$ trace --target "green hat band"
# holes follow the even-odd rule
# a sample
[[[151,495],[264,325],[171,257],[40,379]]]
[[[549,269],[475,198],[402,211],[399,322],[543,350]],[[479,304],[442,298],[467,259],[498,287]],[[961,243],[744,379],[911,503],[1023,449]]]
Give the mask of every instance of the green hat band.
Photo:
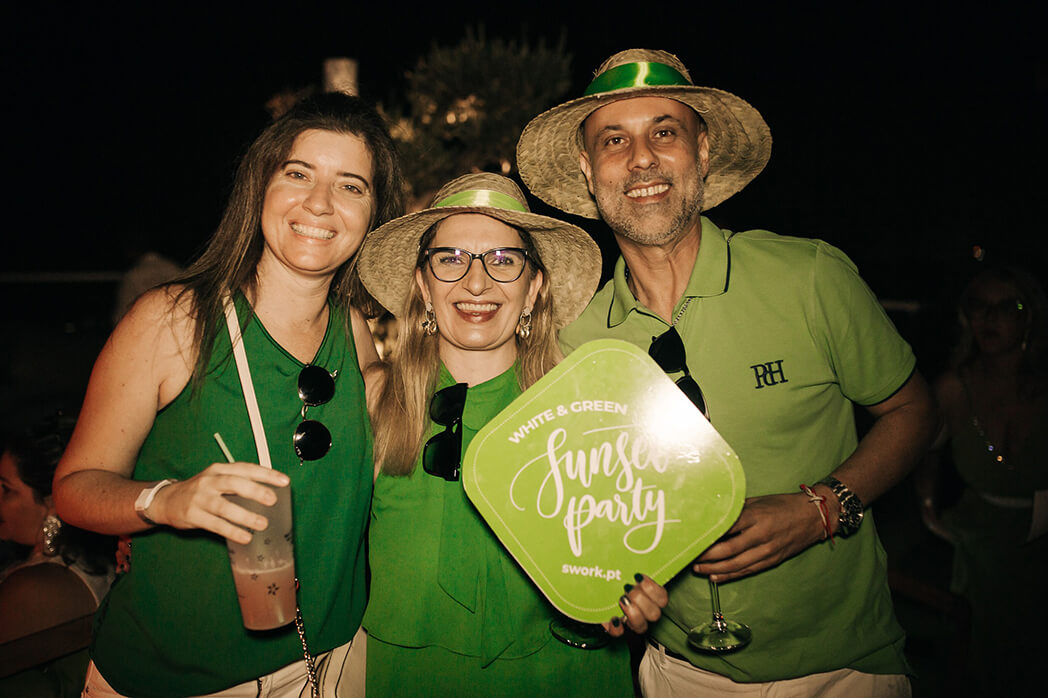
[[[467,190],[447,197],[433,204],[432,208],[465,206],[466,207],[483,207],[496,208],[521,212],[528,212],[527,208],[511,196],[492,190]]]
[[[654,62],[639,62],[624,64],[608,70],[596,77],[585,90],[584,97],[620,89],[635,87],[658,86],[693,86],[691,82],[682,74],[672,67],[662,63]]]

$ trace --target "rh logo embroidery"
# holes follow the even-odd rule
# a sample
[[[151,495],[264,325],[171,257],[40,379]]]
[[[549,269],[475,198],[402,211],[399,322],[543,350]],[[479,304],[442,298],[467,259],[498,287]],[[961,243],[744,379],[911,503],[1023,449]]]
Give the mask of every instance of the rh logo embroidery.
[[[788,381],[784,374],[782,367],[783,359],[750,366],[754,372],[756,380],[756,389],[773,386],[780,383],[784,383]]]

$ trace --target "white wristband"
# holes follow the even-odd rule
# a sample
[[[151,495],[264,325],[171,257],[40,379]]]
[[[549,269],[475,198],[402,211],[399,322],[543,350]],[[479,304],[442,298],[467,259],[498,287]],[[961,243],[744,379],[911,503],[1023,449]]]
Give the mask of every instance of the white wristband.
[[[151,525],[158,525],[146,514],[147,510],[154,500],[158,492],[165,487],[178,481],[171,479],[166,479],[159,482],[152,487],[143,489],[137,498],[134,504],[134,508],[139,517],[147,523]]]

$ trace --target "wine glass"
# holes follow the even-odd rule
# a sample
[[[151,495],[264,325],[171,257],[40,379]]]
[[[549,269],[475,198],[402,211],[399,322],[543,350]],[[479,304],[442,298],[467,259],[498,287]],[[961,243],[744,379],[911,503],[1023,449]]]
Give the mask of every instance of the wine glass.
[[[712,620],[707,624],[688,628],[664,610],[662,615],[686,633],[689,646],[698,651],[718,653],[727,653],[743,648],[750,642],[752,635],[751,630],[747,625],[725,619],[721,611],[717,584],[711,579],[709,580],[712,609]]]
[[[674,325],[687,306],[687,301],[682,307],[670,328],[658,337],[652,337],[649,355],[665,373],[683,373],[674,383],[704,416],[710,422],[710,411],[702,391],[696,380],[691,376],[687,362],[685,346]],[[732,621],[725,620],[721,611],[717,584],[709,578],[713,615],[712,621],[707,625],[686,629],[674,619],[669,619],[688,634],[688,644],[699,651],[728,652],[744,647],[750,642],[751,632],[748,626]]]

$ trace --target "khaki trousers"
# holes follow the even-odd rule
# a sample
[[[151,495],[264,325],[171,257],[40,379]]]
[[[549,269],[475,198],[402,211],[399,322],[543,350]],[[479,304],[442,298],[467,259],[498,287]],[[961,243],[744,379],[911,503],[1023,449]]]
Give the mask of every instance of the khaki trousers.
[[[910,698],[911,690],[908,678],[904,675],[868,674],[849,669],[845,669],[786,680],[763,683],[737,683],[723,676],[700,669],[685,661],[669,656],[662,647],[649,644],[639,667],[639,681],[642,693],[647,698],[657,698],[713,696],[741,696],[762,698]]]
[[[322,698],[363,698],[365,694],[366,634],[361,627],[351,642],[316,656],[316,666]],[[304,660],[299,660],[272,673],[218,692],[207,694],[206,698],[310,698],[310,692]],[[82,698],[127,698],[114,690],[91,661],[89,666]]]

